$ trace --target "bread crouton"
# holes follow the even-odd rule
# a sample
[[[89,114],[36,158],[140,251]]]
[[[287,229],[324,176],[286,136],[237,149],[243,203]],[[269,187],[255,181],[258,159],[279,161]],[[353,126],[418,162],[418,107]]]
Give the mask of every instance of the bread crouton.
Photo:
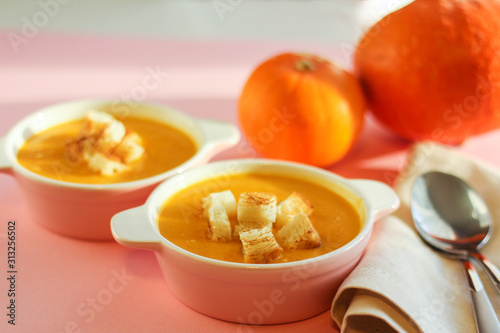
[[[208,219],[208,224],[209,236],[211,240],[218,241],[227,241],[231,240],[231,227],[230,222],[227,215],[226,210],[222,205],[216,204],[210,206],[207,211]]]
[[[239,234],[243,247],[244,263],[267,263],[277,259],[282,255],[283,250],[276,241],[270,225],[267,225],[263,227],[240,232]]]
[[[321,244],[321,240],[319,235],[306,214],[301,212],[293,217],[287,224],[278,231],[276,238],[281,246],[288,249],[309,249],[319,247]]]
[[[129,163],[141,157],[145,150],[141,145],[141,139],[135,132],[127,131],[123,123],[117,120],[111,115],[107,113],[94,110],[90,110],[86,115],[84,125],[78,138],[68,143],[65,148],[66,158],[73,163],[85,161],[90,169],[103,175],[109,176],[127,169]]]
[[[284,200],[278,204],[277,211],[276,223],[276,227],[280,228],[287,224],[292,220],[294,216],[300,213],[304,213],[307,217],[312,213],[313,207],[309,201],[303,196],[299,192],[294,192]]]
[[[240,194],[237,210],[237,216],[240,227],[244,230],[266,226],[272,226],[276,218],[276,197],[273,193],[257,192],[248,192]]]
[[[95,143],[95,150],[106,153],[110,151],[118,145],[122,141],[125,136],[126,131],[125,127],[122,122],[114,120],[110,123],[100,132]]]
[[[84,137],[74,140],[66,144],[65,149],[65,156],[68,161],[72,163],[79,163],[83,161],[88,159],[89,154],[92,152],[93,142],[85,137]]]
[[[92,152],[88,157],[87,163],[89,167],[94,171],[98,172],[103,175],[108,176],[115,174],[113,173],[124,171],[127,167],[121,161],[111,156],[108,156],[100,152]]]
[[[236,216],[236,202],[235,198],[233,194],[230,190],[219,192],[215,192],[210,194],[206,197],[202,199],[202,207],[204,211],[204,216],[208,218],[208,210],[211,205],[220,205],[225,208],[228,218],[232,218]]]
[[[121,142],[113,149],[112,153],[117,156],[126,164],[127,164],[142,157],[145,150],[142,146],[142,141],[138,134],[134,132],[127,131]]]
[[[227,241],[232,238],[231,231],[231,226],[229,218],[236,216],[236,202],[234,196],[230,190],[212,193],[202,199],[203,216],[208,219],[208,226],[210,238],[215,241]]]
[[[115,119],[113,116],[105,112],[95,110],[91,110],[86,113],[84,126],[81,132],[82,137],[86,137],[99,136],[105,128],[109,126]]]

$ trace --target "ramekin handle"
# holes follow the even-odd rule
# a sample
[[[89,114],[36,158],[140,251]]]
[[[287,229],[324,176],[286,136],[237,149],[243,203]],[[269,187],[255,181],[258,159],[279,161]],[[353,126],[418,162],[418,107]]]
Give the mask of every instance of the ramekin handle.
[[[373,220],[376,221],[383,217],[388,215],[395,211],[399,207],[400,203],[399,197],[397,195],[391,187],[379,181],[369,180],[358,179],[354,180],[350,180],[350,184],[366,196],[368,203],[372,210]]]
[[[210,150],[212,153],[214,155],[226,149],[236,145],[240,139],[240,133],[238,129],[235,125],[224,122],[214,120],[204,119],[198,120],[199,124],[205,135],[206,140],[206,144],[209,145]]]
[[[158,250],[161,242],[161,236],[148,219],[147,209],[146,206],[138,206],[115,214],[111,219],[111,229],[114,239],[119,243],[127,247],[151,250]]]
[[[12,163],[9,159],[8,157],[7,144],[7,140],[4,136],[3,138],[0,138],[0,173],[8,173],[10,174],[12,170]]]

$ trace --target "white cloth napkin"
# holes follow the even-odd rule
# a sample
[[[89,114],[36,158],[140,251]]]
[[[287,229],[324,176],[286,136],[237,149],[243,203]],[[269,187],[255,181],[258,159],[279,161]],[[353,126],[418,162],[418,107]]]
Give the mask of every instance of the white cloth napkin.
[[[373,235],[364,256],[357,267],[341,286],[332,304],[332,316],[343,332],[349,333],[358,332],[475,332],[475,326],[469,293],[461,263],[438,255],[427,247],[420,239],[416,233],[410,213],[409,204],[411,188],[416,177],[426,171],[437,170],[457,175],[470,184],[483,198],[491,211],[494,226],[492,236],[481,252],[496,265],[500,267],[500,171],[482,162],[476,161],[452,148],[433,143],[428,142],[415,145],[409,154],[407,162],[397,179],[394,187],[401,200],[401,207],[394,215],[375,223]],[[476,265],[488,294],[498,315],[500,316],[500,295],[496,293],[486,275]]]

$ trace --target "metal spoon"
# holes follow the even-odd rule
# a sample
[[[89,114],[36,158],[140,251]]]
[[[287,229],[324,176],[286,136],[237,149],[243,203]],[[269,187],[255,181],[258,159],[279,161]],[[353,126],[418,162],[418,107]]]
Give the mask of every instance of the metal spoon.
[[[498,293],[500,293],[500,270],[477,250],[485,245],[491,234],[491,218],[488,208],[480,196],[461,179],[452,175],[435,171],[422,174],[414,183],[412,197],[412,213],[417,219],[416,223],[425,233],[424,238],[432,244],[437,244],[449,252],[461,252],[465,251],[481,264]]]
[[[471,295],[476,323],[479,332],[500,332],[500,323],[476,271],[469,260],[470,255],[476,258],[482,263],[481,259],[485,258],[480,255],[477,249],[485,244],[491,234],[491,218],[486,206],[478,194],[469,187],[465,182],[454,176],[439,172],[429,172],[419,176],[413,185],[411,199],[411,211],[417,230],[426,243],[443,252],[459,256],[455,258],[462,260]],[[488,262],[483,265],[498,291],[500,273],[495,276],[498,271],[492,263]]]

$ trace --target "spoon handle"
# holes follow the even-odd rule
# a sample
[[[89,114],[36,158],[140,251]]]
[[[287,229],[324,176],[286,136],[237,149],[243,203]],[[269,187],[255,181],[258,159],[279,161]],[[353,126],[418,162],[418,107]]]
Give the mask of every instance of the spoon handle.
[[[479,333],[489,333],[500,332],[500,324],[493,307],[485,291],[482,283],[477,272],[469,260],[463,260],[463,266],[466,277],[468,283],[473,306],[476,326]]]
[[[479,262],[488,276],[495,288],[498,293],[500,293],[500,271],[495,265],[479,252],[471,252],[470,255]]]

